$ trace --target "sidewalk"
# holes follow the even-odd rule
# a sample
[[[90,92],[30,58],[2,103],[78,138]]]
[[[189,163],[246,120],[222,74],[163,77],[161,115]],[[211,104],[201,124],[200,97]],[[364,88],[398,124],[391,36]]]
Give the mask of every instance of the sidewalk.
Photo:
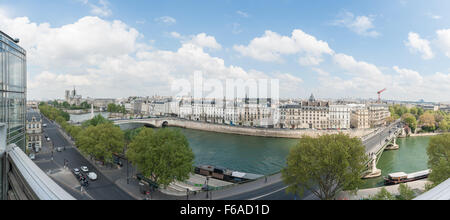
[[[381,191],[382,188],[384,188],[390,193],[394,195],[398,195],[399,193],[398,189],[400,185],[394,185],[392,186],[388,186],[375,188],[365,189],[359,190],[355,195],[350,192],[345,191],[340,193],[337,197],[338,200],[359,200],[368,199],[372,196],[376,195],[377,193]],[[430,182],[426,179],[424,180],[420,180],[412,182],[406,183],[406,185],[415,191],[424,191],[426,184]]]

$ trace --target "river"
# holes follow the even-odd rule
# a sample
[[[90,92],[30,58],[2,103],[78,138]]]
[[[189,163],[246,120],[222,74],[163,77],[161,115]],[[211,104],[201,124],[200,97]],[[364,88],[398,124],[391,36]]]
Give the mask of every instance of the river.
[[[286,165],[286,158],[290,150],[299,140],[294,139],[258,137],[219,133],[178,128],[173,129],[179,129],[186,136],[191,147],[195,155],[195,165],[212,165],[219,166],[239,171],[266,175],[278,172]],[[426,151],[430,137],[411,137],[406,139],[397,139],[400,149],[395,151],[385,151],[379,161],[377,167],[382,170],[382,176],[386,176],[390,173],[397,172],[404,172],[409,173],[427,169],[427,164],[428,158]],[[363,188],[369,188],[383,186],[383,177],[373,179],[365,180]],[[82,115],[71,115],[71,120],[76,120],[81,122],[90,118],[90,114]],[[123,127],[123,129],[130,129],[137,127],[131,124]],[[108,113],[101,113],[104,117],[108,117]]]
[[[382,155],[377,165],[377,168],[382,170],[382,176],[378,178],[366,180],[362,188],[370,188],[383,186],[384,181],[383,176],[386,176],[391,173],[397,172],[401,172],[410,173],[424,170],[428,169],[428,156],[426,151],[428,144],[430,140],[430,137],[411,137],[407,138],[397,139],[397,143],[401,149],[393,151],[385,151]]]
[[[81,123],[87,120],[90,120],[91,118],[91,113],[86,113],[88,114],[70,114],[70,120],[74,122],[75,123]],[[108,118],[108,117],[110,113],[108,112],[94,112],[95,115],[100,115],[100,113],[103,117]]]

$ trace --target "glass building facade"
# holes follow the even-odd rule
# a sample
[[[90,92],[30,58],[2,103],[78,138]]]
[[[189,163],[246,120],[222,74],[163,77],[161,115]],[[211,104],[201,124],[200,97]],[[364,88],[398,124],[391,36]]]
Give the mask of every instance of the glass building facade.
[[[7,127],[6,134],[6,145],[15,144],[25,152],[26,138],[25,140],[26,100],[26,51],[16,44],[13,39],[6,34],[0,31],[0,123],[4,123]],[[4,190],[4,185],[2,178],[5,174],[3,172],[3,168],[5,160],[3,152],[0,152],[0,200]],[[0,146],[0,149],[4,148],[6,146]],[[0,145],[4,145],[4,143],[0,143]]]
[[[26,51],[20,47],[7,35],[0,31],[0,123],[4,123],[8,125],[7,138],[7,144],[11,144],[14,143],[25,151],[25,137],[26,103]]]

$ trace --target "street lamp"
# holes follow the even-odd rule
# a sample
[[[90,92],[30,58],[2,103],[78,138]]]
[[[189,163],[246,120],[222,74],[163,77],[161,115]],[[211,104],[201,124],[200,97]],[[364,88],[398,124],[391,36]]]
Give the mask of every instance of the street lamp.
[[[209,181],[209,176],[207,176],[206,179],[207,181],[206,186],[206,190],[207,194],[206,195],[206,199],[210,198],[209,197],[208,193],[209,195],[209,185],[208,187]]]

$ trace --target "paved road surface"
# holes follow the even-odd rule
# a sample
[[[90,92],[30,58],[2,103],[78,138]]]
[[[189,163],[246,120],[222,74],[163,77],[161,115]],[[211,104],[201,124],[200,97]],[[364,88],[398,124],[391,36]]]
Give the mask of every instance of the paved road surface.
[[[88,166],[89,169],[98,175],[98,181],[91,181],[86,191],[89,196],[82,196],[85,194],[79,193],[75,193],[77,198],[84,198],[82,199],[91,198],[97,200],[133,200],[134,198],[129,195],[108,179],[94,167],[63,137],[58,128],[44,117],[43,120],[43,124],[47,124],[47,128],[44,128],[44,134],[48,134],[55,149],[58,147],[67,147],[61,152],[53,151],[53,162],[52,159],[51,147],[44,148],[42,154],[38,155],[38,160],[43,160],[52,161],[53,163],[42,165],[41,162],[37,161],[38,166],[43,166],[40,168],[46,171],[52,169],[58,169],[64,166],[64,161],[67,160],[70,169],[77,168],[84,166]],[[69,193],[74,194],[74,189],[67,189],[67,186],[57,183],[67,190]],[[44,138],[42,142],[47,142]]]

